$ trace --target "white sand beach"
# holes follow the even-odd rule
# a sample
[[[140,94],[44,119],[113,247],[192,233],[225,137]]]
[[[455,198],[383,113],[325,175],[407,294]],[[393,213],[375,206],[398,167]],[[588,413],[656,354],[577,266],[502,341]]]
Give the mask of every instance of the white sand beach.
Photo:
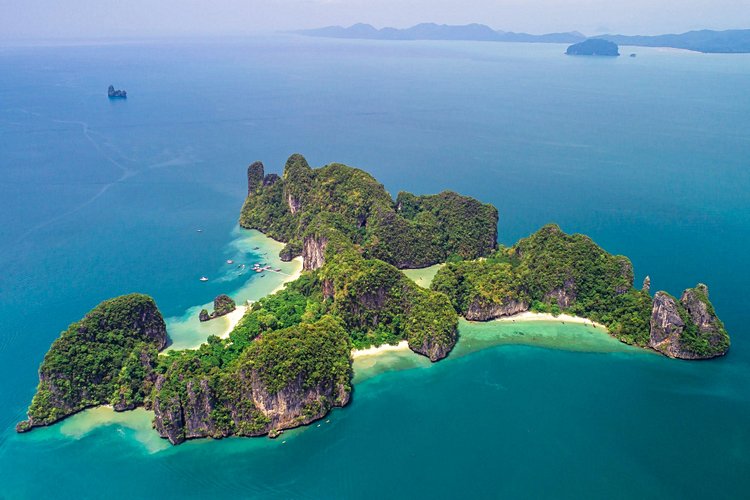
[[[499,318],[493,321],[511,322],[520,321],[518,322],[537,321],[553,321],[565,323],[564,322],[585,324],[601,328],[606,331],[606,326],[592,321],[586,318],[579,317],[566,314],[562,314],[555,316],[549,313],[540,313],[527,311],[512,316],[508,316]]]
[[[224,319],[221,331],[216,333],[220,338],[227,338],[231,332],[239,322],[247,311],[253,302],[252,300],[247,300],[245,304],[238,304],[235,310],[223,317]],[[298,263],[294,270],[285,277],[281,283],[267,295],[271,295],[283,289],[286,284],[295,280],[301,275],[302,269],[302,257],[297,257],[292,261]]]
[[[352,357],[353,359],[369,356],[374,356],[382,354],[386,352],[398,351],[402,351],[409,350],[408,342],[404,340],[395,345],[386,344],[376,347],[372,347],[364,349],[356,349],[352,350]]]

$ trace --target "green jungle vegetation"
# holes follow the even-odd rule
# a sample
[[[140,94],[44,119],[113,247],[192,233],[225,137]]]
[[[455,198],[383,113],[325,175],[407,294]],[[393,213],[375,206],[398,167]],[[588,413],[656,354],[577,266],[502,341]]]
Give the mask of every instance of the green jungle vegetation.
[[[457,312],[465,315],[470,304],[475,303],[485,307],[492,304],[506,305],[513,301],[524,303],[533,311],[559,314],[563,312],[588,318],[606,325],[611,334],[626,343],[643,346],[648,345],[652,302],[648,293],[634,289],[632,265],[626,257],[610,255],[586,236],[578,234],[567,235],[557,225],[548,225],[509,248],[501,248],[487,259],[450,263],[439,270],[432,283],[432,289],[447,294]]]
[[[241,210],[240,226],[259,230],[271,237],[288,244],[280,254],[287,259],[301,254],[304,237],[312,233],[312,229],[323,224],[336,229],[351,242],[360,246],[365,257],[379,259],[400,268],[419,268],[442,262],[454,256],[464,259],[473,259],[490,254],[496,248],[498,213],[494,206],[448,191],[427,197],[401,192],[395,202],[382,185],[362,170],[335,163],[313,170],[302,155],[294,154],[287,161],[282,178],[271,175],[263,177],[263,166],[256,162],[248,170],[249,194]]]
[[[29,420],[21,428],[49,424],[87,407],[108,404],[131,407],[142,404],[150,391],[150,386],[146,381],[156,365],[157,352],[166,345],[166,326],[152,298],[141,294],[131,294],[107,300],[99,304],[82,319],[72,324],[53,342],[40,367],[40,382],[29,409]]]

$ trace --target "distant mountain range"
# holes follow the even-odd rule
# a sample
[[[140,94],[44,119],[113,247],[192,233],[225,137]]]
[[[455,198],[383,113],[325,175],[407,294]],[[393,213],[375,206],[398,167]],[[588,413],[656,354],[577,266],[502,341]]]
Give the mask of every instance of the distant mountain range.
[[[452,40],[542,43],[576,43],[588,39],[585,35],[577,31],[537,35],[496,30],[482,24],[454,25],[441,25],[433,23],[422,23],[406,29],[388,28],[377,29],[370,25],[359,23],[349,27],[333,26],[315,29],[299,30],[293,32],[308,36],[334,38],[390,40]],[[715,31],[709,30],[693,31],[681,34],[672,34],[649,36],[604,35],[593,37],[608,40],[621,45],[676,48],[708,53],[750,53],[750,30],[737,30]]]
[[[533,42],[546,43],[574,43],[586,40],[586,36],[578,32],[554,33],[539,35],[520,33],[497,31],[483,24],[453,25],[440,25],[432,23],[422,23],[406,29],[387,28],[377,29],[370,25],[359,23],[347,28],[339,26],[331,26],[317,29],[299,30],[293,33],[319,37],[361,39],[396,40],[452,40],[475,41]]]

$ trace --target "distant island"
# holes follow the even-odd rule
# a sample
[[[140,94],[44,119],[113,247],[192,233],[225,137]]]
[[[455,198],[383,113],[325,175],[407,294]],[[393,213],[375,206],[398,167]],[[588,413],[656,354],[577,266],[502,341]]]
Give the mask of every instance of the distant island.
[[[651,36],[603,35],[595,38],[605,39],[623,46],[664,47],[681,49],[707,53],[750,53],[750,30],[728,30],[724,31],[701,30],[677,34],[670,34]]]
[[[615,57],[620,55],[618,45],[605,39],[587,39],[585,41],[571,45],[566,51],[566,55],[604,56]]]
[[[118,412],[141,406],[153,410],[155,431],[174,444],[201,437],[280,435],[284,430],[322,419],[333,407],[348,405],[352,392],[352,350],[404,342],[411,350],[436,362],[448,356],[458,340],[459,316],[477,322],[522,314],[576,315],[605,326],[608,333],[624,343],[649,349],[677,359],[708,359],[726,354],[731,341],[710,300],[706,284],[686,289],[678,299],[663,291],[651,296],[649,278],[636,290],[631,260],[605,251],[586,235],[566,233],[552,223],[509,247],[497,246],[497,208],[451,191],[425,196],[400,191],[395,200],[375,178],[362,170],[335,163],[312,169],[300,154],[289,157],[282,175],[266,174],[262,162],[251,163],[247,171],[248,194],[239,217],[241,227],[258,230],[286,244],[279,254],[286,260],[302,256],[304,272],[283,289],[253,304],[226,338],[212,336],[197,349],[172,350],[158,355],[168,344],[165,322],[152,298],[137,293],[104,301],[59,336],[45,356],[39,371],[39,384],[28,411],[28,419],[16,425],[18,433],[53,423],[88,407],[109,404]],[[420,287],[400,270],[442,263],[429,288]],[[234,303],[220,295],[215,302],[215,315],[234,308]]]
[[[124,90],[116,90],[113,85],[110,85],[108,89],[108,96],[110,99],[127,98],[127,92]]]
[[[292,32],[307,36],[336,38],[387,40],[453,40],[540,43],[577,43],[583,41],[590,37],[576,31],[536,35],[495,30],[483,24],[453,25],[441,25],[433,23],[422,23],[409,28],[401,29],[387,27],[378,29],[368,24],[359,23],[349,27],[333,26],[315,29],[297,30]],[[682,49],[707,53],[750,53],[750,29],[717,31],[711,30],[692,31],[680,34],[669,34],[654,36],[600,35],[591,38],[607,40],[625,46],[665,47]]]

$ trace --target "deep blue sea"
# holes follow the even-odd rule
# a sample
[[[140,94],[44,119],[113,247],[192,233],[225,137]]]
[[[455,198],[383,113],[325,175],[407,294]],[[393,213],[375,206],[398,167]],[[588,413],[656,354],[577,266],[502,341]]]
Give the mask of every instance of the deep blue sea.
[[[746,498],[750,489],[750,330],[748,326],[750,206],[750,55],[712,55],[638,47],[636,58],[598,59],[563,56],[565,46],[497,43],[352,41],[279,36],[254,39],[0,47],[0,498],[163,498],[228,496],[254,498]],[[313,166],[337,161],[369,170],[392,192],[432,193],[449,188],[494,204],[500,212],[499,240],[508,245],[553,220],[569,232],[585,232],[611,252],[631,257],[638,282],[650,274],[653,288],[677,294],[703,280],[733,339],[727,357],[705,362],[680,362],[653,355],[578,352],[522,345],[500,345],[428,366],[382,373],[357,385],[351,406],[331,413],[330,423],[291,433],[284,443],[263,438],[196,441],[156,451],[145,446],[128,426],[112,424],[73,438],[51,428],[17,436],[12,427],[23,418],[37,382],[37,369],[50,343],[69,325],[104,298],[135,291],[152,294],[166,316],[179,316],[189,307],[209,301],[228,283],[199,283],[197,276],[218,272],[236,234],[236,219],[246,191],[245,166],[257,159],[279,174],[287,156],[302,152]],[[127,101],[108,101],[105,91],[110,83],[129,92]]]

